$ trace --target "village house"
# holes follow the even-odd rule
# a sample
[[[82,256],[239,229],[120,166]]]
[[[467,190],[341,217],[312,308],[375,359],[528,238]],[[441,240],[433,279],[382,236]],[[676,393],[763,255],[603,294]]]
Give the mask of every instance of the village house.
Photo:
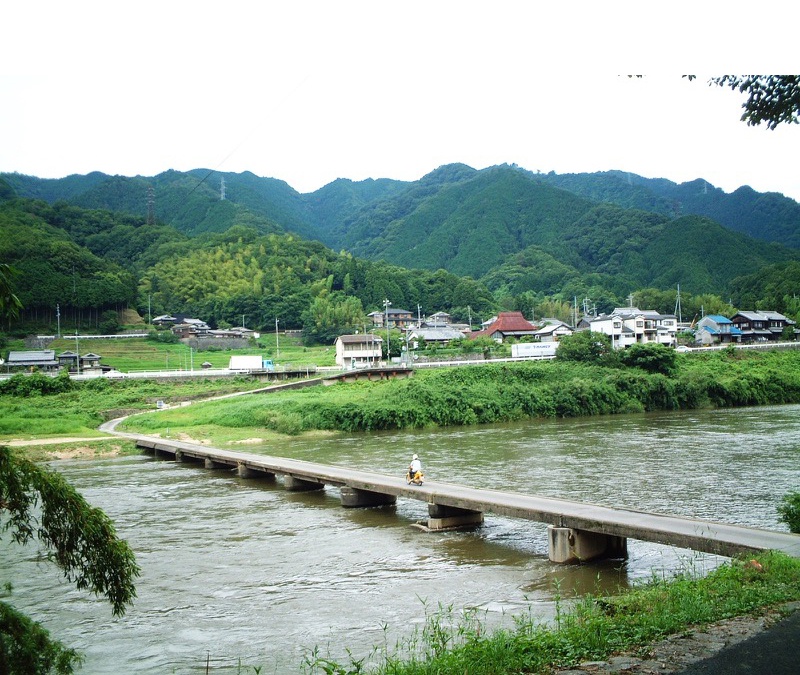
[[[521,312],[500,312],[496,318],[487,326],[483,330],[470,334],[471,338],[487,336],[500,343],[509,338],[513,338],[517,339],[528,336],[533,338],[538,328],[525,319]]]
[[[337,365],[343,368],[349,368],[362,367],[375,364],[380,361],[382,354],[382,339],[371,333],[338,336],[335,341],[335,348],[336,352],[335,361]]]
[[[635,307],[614,308],[612,313],[583,321],[581,325],[587,325],[591,331],[608,335],[611,339],[612,345],[615,349],[622,349],[633,344],[651,343],[669,345],[675,345],[677,333],[677,318],[673,315],[663,315],[653,310],[641,310]]]
[[[797,336],[796,322],[775,311],[740,311],[732,317],[731,321],[741,333],[743,342],[757,342],[776,341],[780,340],[784,330],[788,326],[792,326],[794,336]]]
[[[424,322],[424,323],[431,328],[447,326],[452,323],[452,317],[448,312],[439,311],[427,317]]]
[[[193,337],[202,337],[211,330],[204,320],[185,317],[181,319],[180,322],[172,326],[171,330],[173,334],[177,335],[182,339]]]
[[[15,370],[19,371],[24,370],[36,370],[46,372],[53,372],[58,370],[60,366],[59,362],[56,358],[54,350],[36,350],[34,351],[10,351],[5,365],[7,371]]]
[[[698,321],[695,328],[695,341],[703,345],[739,343],[742,338],[742,333],[729,318],[719,315],[707,315]]]
[[[165,315],[160,315],[152,319],[151,324],[160,327],[167,326],[173,326],[180,321],[175,317],[167,314]]]
[[[368,316],[375,327],[385,327],[386,320],[388,315],[388,320],[389,328],[404,328],[411,325],[414,320],[413,314],[409,311],[404,309],[394,309],[390,307],[387,311],[377,311],[371,312]]]
[[[572,328],[564,322],[554,318],[544,318],[539,322],[543,325],[535,332],[534,336],[538,341],[545,342],[554,342],[565,336],[570,335],[574,332]]]
[[[448,326],[436,327],[427,327],[427,323],[424,327],[409,329],[407,332],[407,340],[412,341],[424,340],[427,343],[431,343],[446,346],[452,341],[462,339],[465,337],[464,333],[458,330]]]

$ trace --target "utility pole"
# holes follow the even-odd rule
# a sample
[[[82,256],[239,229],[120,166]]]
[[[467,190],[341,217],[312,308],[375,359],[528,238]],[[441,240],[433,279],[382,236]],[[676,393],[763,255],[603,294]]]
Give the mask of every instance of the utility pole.
[[[276,345],[276,360],[279,356],[279,340],[278,325],[279,321],[277,317],[275,319],[275,323]]]
[[[57,337],[59,338],[61,337],[60,328],[60,306],[61,305],[57,304],[57,309],[56,313],[57,319]]]
[[[385,299],[383,303],[385,308],[385,318],[387,339],[386,342],[386,358],[387,366],[389,363],[390,354],[389,343],[389,322],[388,313],[391,302]]]

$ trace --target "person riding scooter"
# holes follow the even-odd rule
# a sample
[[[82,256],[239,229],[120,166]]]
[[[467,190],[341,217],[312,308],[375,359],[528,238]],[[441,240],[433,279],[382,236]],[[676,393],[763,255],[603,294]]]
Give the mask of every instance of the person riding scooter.
[[[422,466],[417,454],[413,454],[412,460],[408,468],[407,477],[407,483],[409,484],[413,483],[418,485],[422,484],[423,480]]]

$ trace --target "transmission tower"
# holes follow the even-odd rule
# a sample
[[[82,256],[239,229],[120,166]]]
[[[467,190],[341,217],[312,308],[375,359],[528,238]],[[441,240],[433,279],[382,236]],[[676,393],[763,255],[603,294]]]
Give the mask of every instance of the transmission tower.
[[[151,225],[155,223],[154,210],[154,190],[152,186],[148,186],[147,193],[147,224]]]
[[[220,200],[223,201],[226,199],[225,182],[224,177],[220,177]]]

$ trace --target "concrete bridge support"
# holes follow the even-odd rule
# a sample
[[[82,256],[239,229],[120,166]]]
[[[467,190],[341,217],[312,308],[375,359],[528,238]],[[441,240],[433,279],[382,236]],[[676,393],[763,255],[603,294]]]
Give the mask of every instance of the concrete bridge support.
[[[250,468],[244,462],[237,462],[237,475],[241,478],[259,478],[266,479],[271,481],[275,481],[275,474],[273,473],[262,470]]]
[[[300,492],[323,490],[325,486],[324,483],[313,481],[305,480],[289,475],[284,475],[284,486],[287,491]]]
[[[396,503],[396,496],[392,495],[364,490],[345,486],[341,488],[340,492],[341,496],[341,503],[343,507],[370,507],[388,505],[392,505]]]
[[[549,549],[549,560],[558,563],[570,563],[583,562],[603,558],[627,558],[627,539],[623,537],[551,525],[548,529]]]
[[[174,460],[177,462],[192,462],[197,463],[202,462],[205,460],[186,454],[180,450],[176,450],[174,453]],[[164,451],[160,451],[156,450],[156,455],[160,454],[166,456],[168,452]]]
[[[429,530],[440,530],[472,527],[480,525],[484,522],[483,512],[461,508],[436,504],[428,504],[428,508],[429,516],[427,525]]]
[[[228,469],[232,468],[231,465],[213,460],[209,458],[205,458],[204,465],[206,469]]]

